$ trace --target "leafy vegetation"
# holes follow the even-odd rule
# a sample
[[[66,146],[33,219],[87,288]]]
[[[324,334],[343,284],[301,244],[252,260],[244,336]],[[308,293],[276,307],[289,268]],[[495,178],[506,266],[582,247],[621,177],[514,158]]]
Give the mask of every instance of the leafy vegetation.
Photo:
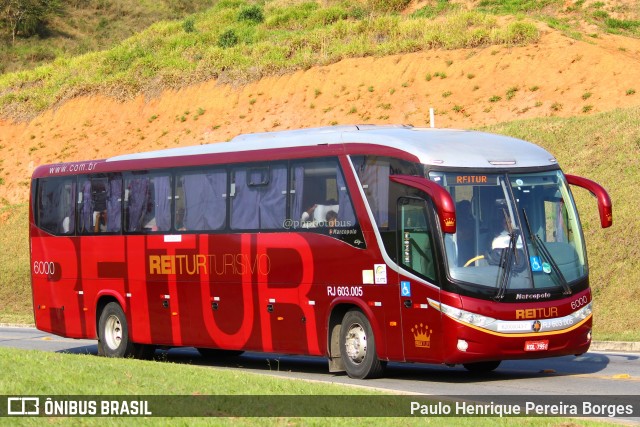
[[[51,16],[61,12],[62,6],[59,0],[0,0],[0,28],[5,28],[7,33],[10,33],[12,44],[15,44],[17,35],[30,36],[35,34],[45,26],[47,21]]]
[[[146,28],[154,22],[169,19],[178,19],[209,7],[213,4],[214,0],[73,0],[69,1],[55,0],[0,0],[0,73],[17,71],[48,63],[60,57],[70,57],[94,51],[112,47],[117,43]]]
[[[0,232],[1,236],[0,265],[0,275],[3,279],[0,284],[0,297],[3,302],[3,313],[0,317],[0,322],[33,323],[31,290],[30,279],[28,232],[28,204],[22,204],[7,207],[0,209]],[[3,278],[12,278],[9,281]]]
[[[621,34],[640,38],[640,9],[632,3],[606,2],[587,2],[580,0],[569,2],[561,0],[481,0],[477,5],[478,10],[499,15],[525,15],[533,16],[546,23],[551,27],[563,32],[570,37],[579,39],[583,35],[578,29],[584,23],[595,26],[608,33]]]
[[[107,50],[74,57],[61,57],[36,69],[0,76],[0,114],[17,118],[28,118],[61,101],[79,95],[99,92],[122,98],[144,93],[157,93],[159,89],[176,88],[216,78],[223,82],[242,83],[270,75],[337,61],[344,58],[409,52],[435,48],[449,49],[478,47],[493,44],[523,44],[536,41],[540,34],[533,23],[521,20],[500,24],[495,16],[473,11],[451,11],[436,21],[420,17],[377,13],[373,6],[367,9],[357,2],[339,2],[324,6],[314,1],[304,1],[281,5],[277,2],[270,2],[261,7],[242,0],[221,0],[208,10],[189,17],[189,21],[166,21],[158,23]]]

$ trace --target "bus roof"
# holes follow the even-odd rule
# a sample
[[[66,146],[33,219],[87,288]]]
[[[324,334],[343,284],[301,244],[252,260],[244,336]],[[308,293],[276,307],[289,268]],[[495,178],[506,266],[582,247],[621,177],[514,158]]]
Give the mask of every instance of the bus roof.
[[[310,147],[318,145],[371,144],[407,152],[418,158],[421,163],[451,167],[499,168],[512,167],[536,167],[556,165],[557,161],[550,153],[535,144],[515,138],[475,131],[427,128],[416,128],[409,126],[350,125],[352,126],[335,126],[240,135],[227,142],[209,144],[122,155],[109,158],[107,162],[134,160],[157,159],[171,157],[302,147]]]

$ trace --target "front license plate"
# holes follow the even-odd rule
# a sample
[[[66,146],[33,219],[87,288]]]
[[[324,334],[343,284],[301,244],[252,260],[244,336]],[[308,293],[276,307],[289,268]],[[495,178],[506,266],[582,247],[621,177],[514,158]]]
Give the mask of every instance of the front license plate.
[[[526,341],[524,346],[524,350],[527,351],[544,351],[548,350],[549,342],[548,340],[539,340],[537,341]]]

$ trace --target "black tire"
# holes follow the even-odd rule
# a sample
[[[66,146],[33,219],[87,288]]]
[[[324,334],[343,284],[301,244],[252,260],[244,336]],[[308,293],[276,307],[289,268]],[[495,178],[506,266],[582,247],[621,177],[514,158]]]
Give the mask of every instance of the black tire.
[[[139,350],[130,339],[126,317],[120,305],[115,302],[110,302],[103,309],[100,316],[98,325],[98,353],[103,356],[110,357],[135,357]]]
[[[501,361],[486,361],[488,362],[483,362],[467,363],[462,365],[469,371],[476,373],[487,373],[492,371],[496,369],[500,365]]]
[[[340,354],[346,371],[349,377],[358,379],[373,378],[380,377],[383,373],[387,362],[381,362],[377,357],[375,341],[372,329],[370,323],[365,315],[360,310],[349,310],[342,319],[340,338]]]
[[[134,353],[133,355],[136,359],[147,360],[153,359],[156,350],[156,346],[148,344],[134,344]]]
[[[236,357],[241,355],[245,352],[241,350],[225,350],[221,349],[201,348],[197,348],[198,352],[200,353],[202,357],[206,358],[215,359],[223,359]]]

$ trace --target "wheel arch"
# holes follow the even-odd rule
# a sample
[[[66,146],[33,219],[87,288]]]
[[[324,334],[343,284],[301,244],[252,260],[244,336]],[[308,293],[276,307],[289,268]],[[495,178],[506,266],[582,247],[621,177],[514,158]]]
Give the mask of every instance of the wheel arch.
[[[329,372],[343,372],[346,370],[342,362],[340,340],[342,321],[347,312],[354,309],[361,311],[368,319],[375,337],[377,338],[378,342],[382,342],[382,330],[370,308],[361,301],[357,300],[335,300],[331,307],[327,321],[327,355],[329,359]],[[380,357],[380,346],[376,346],[376,351]]]
[[[125,309],[126,305],[113,293],[103,293],[98,296],[95,306],[96,307],[94,323],[95,331],[95,338],[98,338],[99,325],[100,317],[106,305],[112,302],[119,304],[127,316],[127,312]]]

